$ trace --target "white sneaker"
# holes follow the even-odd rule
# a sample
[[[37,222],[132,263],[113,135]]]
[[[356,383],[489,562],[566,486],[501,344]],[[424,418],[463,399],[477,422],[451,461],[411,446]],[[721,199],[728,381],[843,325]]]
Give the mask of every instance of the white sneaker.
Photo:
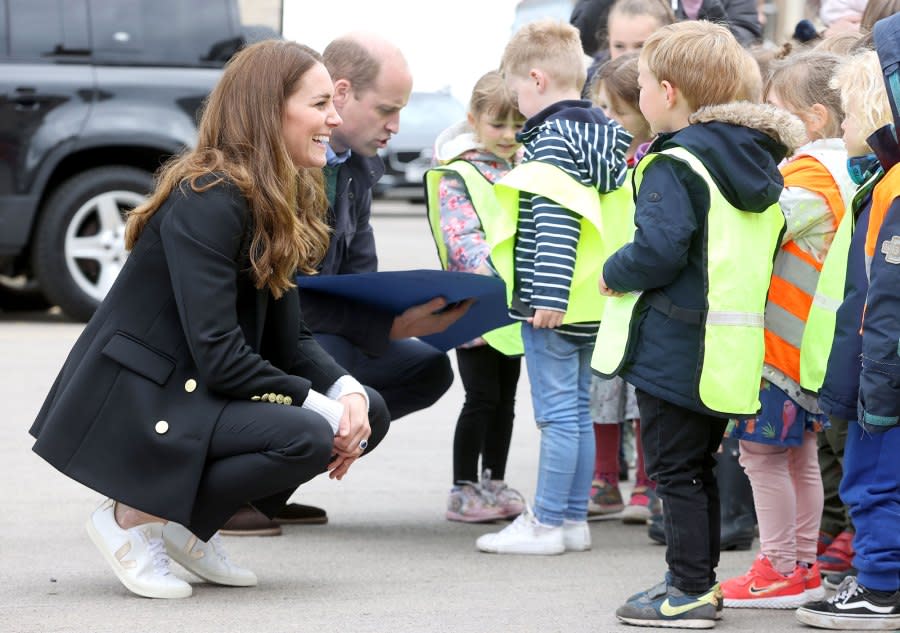
[[[539,523],[528,507],[514,521],[500,532],[487,534],[478,538],[476,545],[479,550],[490,553],[507,554],[555,555],[563,553],[566,549],[563,538],[563,526],[549,526]]]
[[[207,542],[202,541],[181,524],[170,521],[163,527],[162,535],[169,556],[190,572],[205,580],[216,584],[243,587],[257,585],[257,577],[252,571],[238,566],[231,562],[217,533]]]
[[[169,568],[169,560],[162,537],[163,523],[150,523],[126,529],[119,526],[114,515],[115,501],[108,499],[90,516],[86,526],[89,536],[121,582],[132,592],[143,597],[172,599],[189,597],[193,594],[190,584],[172,574]]]
[[[563,538],[566,551],[586,551],[591,549],[591,535],[587,521],[578,521],[564,520],[563,527]]]

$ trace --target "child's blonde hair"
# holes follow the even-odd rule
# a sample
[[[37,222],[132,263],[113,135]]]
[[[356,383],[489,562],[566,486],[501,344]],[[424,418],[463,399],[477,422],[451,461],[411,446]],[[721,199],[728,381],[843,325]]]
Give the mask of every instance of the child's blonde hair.
[[[843,58],[832,53],[817,51],[806,51],[790,55],[772,63],[764,92],[764,98],[768,98],[774,90],[784,105],[796,112],[806,110],[819,103],[827,109],[829,119],[821,131],[823,138],[835,138],[841,136],[841,125],[844,115],[839,91],[830,86],[830,82]]]
[[[547,18],[535,21],[522,26],[507,43],[501,61],[501,72],[505,75],[526,76],[531,68],[538,68],[544,71],[557,83],[563,87],[571,87],[581,93],[585,80],[586,72],[579,31],[571,25],[561,21]]]
[[[763,88],[763,70],[758,57],[748,50],[744,54],[745,59],[744,63],[745,69],[742,75],[742,87],[738,94],[736,95],[737,99],[754,103],[758,103],[762,102]]]
[[[873,51],[866,51],[847,58],[837,69],[830,81],[830,87],[840,91],[840,99],[845,115],[852,112],[861,125],[860,132],[864,138],[886,125],[893,123],[893,117],[888,97],[885,89],[881,67],[877,53]]]
[[[815,45],[812,50],[823,52],[828,52],[843,56],[851,54],[861,37],[859,33],[847,32],[849,33],[840,33],[824,38]]]
[[[511,115],[514,119],[525,120],[518,110],[514,96],[507,86],[500,72],[495,70],[486,73],[476,81],[469,103],[469,111],[476,118],[484,114],[488,114],[499,119],[505,119]]]
[[[623,103],[639,111],[640,87],[638,83],[638,60],[639,54],[635,51],[618,57],[607,62],[598,69],[591,87],[591,99],[596,102],[600,87],[604,87],[608,96],[611,101],[610,105],[615,109],[617,105]]]
[[[678,89],[693,111],[705,106],[733,102],[743,87],[742,73],[747,68],[744,50],[729,30],[723,26],[702,20],[689,20],[665,26],[655,32],[644,44],[640,58],[659,81],[668,81]]]

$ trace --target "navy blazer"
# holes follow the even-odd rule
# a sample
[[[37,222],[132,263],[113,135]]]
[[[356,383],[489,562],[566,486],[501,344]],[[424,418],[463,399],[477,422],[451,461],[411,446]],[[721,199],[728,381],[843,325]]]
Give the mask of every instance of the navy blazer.
[[[345,373],[316,343],[302,321],[296,288],[288,291],[277,301],[267,289],[257,290],[248,272],[247,248],[251,227],[247,202],[236,187],[224,181],[199,194],[186,185],[173,192],[147,224],[114,285],[77,340],[29,432],[36,438],[34,450],[60,471],[99,492],[127,504],[186,525],[190,523],[194,499],[206,462],[207,447],[218,417],[229,400],[249,400],[268,393],[291,406],[301,406],[311,388],[323,393]]]

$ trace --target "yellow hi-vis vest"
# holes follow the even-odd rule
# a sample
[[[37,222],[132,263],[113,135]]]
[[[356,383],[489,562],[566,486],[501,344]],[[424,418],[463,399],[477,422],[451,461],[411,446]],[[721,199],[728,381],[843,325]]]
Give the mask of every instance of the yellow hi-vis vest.
[[[836,327],[836,313],[843,301],[845,288],[847,267],[855,220],[854,215],[863,198],[869,195],[875,184],[884,174],[879,170],[864,183],[859,188],[842,220],[838,227],[821,270],[801,343],[800,376],[800,387],[813,392],[818,392],[823,384]]]
[[[495,195],[504,211],[502,215],[504,225],[498,233],[491,257],[493,264],[506,283],[508,305],[512,302],[515,275],[514,258],[520,191],[548,198],[581,216],[581,233],[576,249],[575,264],[570,289],[568,305],[563,324],[600,321],[605,300],[598,290],[599,274],[607,256],[630,239],[634,232],[633,217],[633,205],[630,188],[623,187],[602,195],[595,187],[581,184],[559,168],[539,161],[521,163],[494,184]]]
[[[485,236],[485,240],[490,248],[494,234],[498,234],[498,226],[503,224],[501,217],[502,212],[494,194],[493,186],[472,163],[462,160],[457,160],[446,165],[429,169],[426,173],[425,181],[427,210],[431,231],[442,267],[446,270],[448,266],[448,255],[441,228],[439,184],[443,175],[455,175],[462,179]],[[515,323],[483,333],[482,337],[493,348],[508,356],[522,355],[524,351],[521,335],[521,323]]]
[[[710,198],[705,240],[707,290],[706,295],[707,310],[701,312],[701,337],[699,400],[711,411],[728,414],[755,414],[760,408],[758,396],[764,356],[764,310],[776,252],[785,220],[777,203],[759,214],[738,210],[726,200],[703,164],[686,149],[678,147],[660,152],[684,163],[700,176],[708,186]],[[612,377],[620,371],[627,357],[632,318],[642,293],[633,292],[607,300],[592,359],[592,369],[601,376]],[[654,153],[644,157],[637,166],[634,177],[636,190],[646,169],[660,154]]]

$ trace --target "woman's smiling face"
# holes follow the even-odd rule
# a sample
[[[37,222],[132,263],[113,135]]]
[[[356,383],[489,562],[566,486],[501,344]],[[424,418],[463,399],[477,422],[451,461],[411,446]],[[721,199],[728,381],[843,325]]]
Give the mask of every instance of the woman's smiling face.
[[[326,148],[331,136],[331,131],[342,122],[333,104],[333,82],[323,63],[316,63],[298,80],[299,87],[287,99],[284,106],[283,125],[283,134],[285,143],[295,167],[300,168],[324,167],[326,163]]]

